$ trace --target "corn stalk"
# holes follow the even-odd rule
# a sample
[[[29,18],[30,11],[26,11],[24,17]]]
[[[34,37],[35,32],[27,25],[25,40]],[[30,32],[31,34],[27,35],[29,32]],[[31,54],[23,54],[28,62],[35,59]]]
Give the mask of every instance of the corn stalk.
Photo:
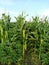
[[[24,56],[26,48],[26,41],[25,38],[26,40],[25,30],[23,30],[23,56]]]
[[[3,43],[3,29],[1,25],[0,28],[1,34],[0,32],[1,36],[1,43]]]

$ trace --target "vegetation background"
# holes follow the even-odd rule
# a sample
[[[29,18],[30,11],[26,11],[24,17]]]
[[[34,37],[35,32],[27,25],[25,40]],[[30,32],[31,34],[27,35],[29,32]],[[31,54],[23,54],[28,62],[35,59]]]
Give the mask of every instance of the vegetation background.
[[[37,17],[32,17],[32,20],[28,21],[24,18],[27,17],[23,15],[23,12],[22,15],[17,16],[19,17],[15,17],[16,21],[17,22],[10,22],[10,18],[11,19],[9,15],[3,14],[2,13],[2,18],[0,20],[0,65],[49,65],[49,23],[47,17],[46,17],[43,19],[39,19],[39,17],[35,16]]]

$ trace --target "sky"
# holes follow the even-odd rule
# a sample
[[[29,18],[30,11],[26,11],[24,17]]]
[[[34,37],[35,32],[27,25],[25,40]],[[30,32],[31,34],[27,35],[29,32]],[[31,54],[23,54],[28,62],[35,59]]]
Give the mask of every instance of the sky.
[[[28,18],[32,16],[49,16],[49,0],[0,0],[0,18],[2,13],[10,14],[10,15],[12,19],[13,20],[14,20],[14,16],[17,16],[23,12],[25,13],[23,14],[28,14]]]

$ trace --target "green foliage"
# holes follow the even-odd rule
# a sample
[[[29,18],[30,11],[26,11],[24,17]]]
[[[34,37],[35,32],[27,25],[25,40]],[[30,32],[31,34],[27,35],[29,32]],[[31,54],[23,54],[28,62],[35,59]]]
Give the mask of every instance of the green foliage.
[[[36,18],[32,17],[32,21],[26,21],[25,19],[25,15],[24,17],[22,12],[22,15],[18,16],[19,17],[15,17],[16,21],[17,22],[10,22],[10,18],[11,19],[9,15],[8,16],[4,14],[2,14],[2,18],[0,20],[0,63],[4,65],[5,64],[10,65],[14,64],[12,65],[49,65],[49,23],[46,17],[44,20],[40,20],[39,17],[34,17]]]

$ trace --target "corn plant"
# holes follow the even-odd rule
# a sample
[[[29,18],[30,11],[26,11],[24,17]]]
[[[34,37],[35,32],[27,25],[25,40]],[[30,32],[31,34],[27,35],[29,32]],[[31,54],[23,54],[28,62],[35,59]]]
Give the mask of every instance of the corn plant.
[[[0,44],[1,42],[0,47],[0,65],[2,64],[4,65],[8,64],[6,65],[49,65],[49,23],[47,17],[43,20],[41,19],[40,21],[39,17],[35,16],[37,17],[32,17],[32,20],[30,21],[28,21],[24,18],[27,17],[23,15],[23,12],[22,15],[17,16],[19,17],[15,17],[16,21],[17,22],[10,22],[10,16],[8,15],[2,14],[2,18],[0,20]]]

